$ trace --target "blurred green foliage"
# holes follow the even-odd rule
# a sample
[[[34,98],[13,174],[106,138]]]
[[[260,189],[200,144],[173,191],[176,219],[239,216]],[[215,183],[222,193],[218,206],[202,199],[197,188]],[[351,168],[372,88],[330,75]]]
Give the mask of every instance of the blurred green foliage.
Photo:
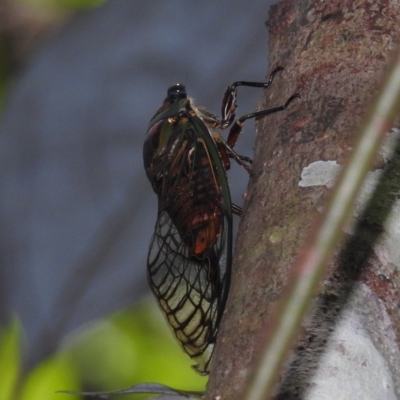
[[[105,0],[52,0],[53,2],[59,4],[57,5],[63,6],[74,9],[80,9],[89,8],[100,5],[101,4],[105,2]]]
[[[152,301],[138,306],[132,310],[119,312],[107,320],[98,322],[89,327],[84,331],[71,337],[66,346],[66,351],[75,364],[80,374],[89,385],[104,390],[112,390],[119,389],[143,382],[157,382],[181,389],[194,390],[202,390],[206,380],[199,376],[190,368],[191,360],[179,347],[160,312]],[[107,370],[103,367],[107,366]]]
[[[36,10],[46,12],[49,10],[53,11],[59,9],[61,12],[63,8],[68,8],[73,10],[76,9],[80,9],[91,8],[99,5],[105,2],[107,0],[16,0],[19,4],[24,5],[35,8]]]
[[[4,331],[0,331],[0,399],[11,400],[16,387],[18,377],[21,365],[19,343],[20,331],[20,327],[17,321],[15,319]]]
[[[63,354],[57,354],[47,359],[27,374],[27,376],[19,383],[20,389],[12,399],[17,400],[63,400],[57,391],[66,387],[73,391],[80,390],[79,378],[73,365]],[[69,396],[68,400],[77,400],[81,398],[80,396]]]
[[[204,391],[207,378],[199,376],[190,368],[191,360],[179,347],[156,305],[152,301],[140,305],[131,310],[121,311],[107,319],[96,321],[71,334],[57,353],[43,361],[32,370],[21,376],[20,347],[21,327],[15,320],[0,336],[0,400],[63,400],[65,394],[55,393],[59,390],[78,391],[108,391],[126,388],[138,383],[147,382],[158,382],[179,389]],[[124,399],[141,399],[147,397],[139,395],[124,395]],[[80,399],[80,396],[68,396],[66,400]]]

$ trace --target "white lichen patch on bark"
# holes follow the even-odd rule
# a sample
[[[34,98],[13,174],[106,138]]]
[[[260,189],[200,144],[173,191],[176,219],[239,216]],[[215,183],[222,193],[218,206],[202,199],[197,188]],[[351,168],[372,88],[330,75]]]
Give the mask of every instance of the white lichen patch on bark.
[[[328,188],[332,188],[337,176],[341,169],[341,166],[334,160],[329,160],[327,161],[317,161],[313,162],[304,168],[301,173],[301,179],[298,185],[302,187],[321,186],[325,186]],[[379,151],[379,154],[383,157],[384,162],[388,162],[392,156],[395,147],[400,137],[400,129],[396,128],[387,133],[386,138]],[[376,183],[376,181],[382,171],[379,169],[368,174],[367,181],[371,180],[371,183]]]
[[[389,262],[395,265],[400,269],[400,199],[395,201],[391,209],[390,213],[386,218],[384,225],[385,229],[376,246],[375,252],[379,258],[384,264]],[[335,181],[342,167],[334,160],[326,161],[315,161],[304,168],[301,173],[301,179],[298,185],[302,187],[324,186],[330,189],[334,186]],[[377,186],[384,171],[382,168],[368,173],[360,193],[356,201],[353,215],[357,218],[363,212],[364,208]],[[400,129],[392,129],[388,134],[379,152],[385,163],[388,163],[392,156],[395,147],[400,137]],[[350,233],[347,227],[346,232]]]
[[[328,160],[330,161],[316,161],[310,164],[304,168],[301,174],[301,181],[299,182],[299,186],[304,187],[321,186],[325,186],[331,188],[335,181],[337,176],[341,169],[341,166],[335,161]]]

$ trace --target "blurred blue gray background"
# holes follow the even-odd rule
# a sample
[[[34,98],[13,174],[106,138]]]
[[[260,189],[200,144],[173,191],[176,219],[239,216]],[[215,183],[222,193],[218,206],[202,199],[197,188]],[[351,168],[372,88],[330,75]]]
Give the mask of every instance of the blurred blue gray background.
[[[267,30],[265,24],[272,1],[256,0],[214,1],[110,0],[98,8],[77,14],[45,39],[10,86],[0,124],[1,180],[0,217],[1,266],[0,273],[0,313],[3,323],[16,312],[26,330],[28,363],[33,364],[55,350],[64,336],[85,322],[131,305],[147,294],[149,290],[146,279],[146,256],[156,217],[157,200],[144,173],[142,158],[142,146],[148,122],[165,97],[168,86],[178,82],[185,84],[189,93],[197,102],[219,115],[222,96],[227,85],[237,80],[264,80],[267,72]],[[239,88],[238,115],[253,111],[262,94],[258,89]],[[235,166],[229,175],[234,199],[239,205],[248,180],[246,173]],[[251,156],[255,135],[254,122],[249,121],[236,147],[239,153]]]

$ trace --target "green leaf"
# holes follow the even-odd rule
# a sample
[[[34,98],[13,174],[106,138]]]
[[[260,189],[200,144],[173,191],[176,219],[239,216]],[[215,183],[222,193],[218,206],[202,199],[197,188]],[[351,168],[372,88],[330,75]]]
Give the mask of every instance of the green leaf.
[[[152,302],[151,304],[142,304],[129,311],[121,311],[106,320],[97,321],[89,325],[83,330],[77,331],[66,340],[64,349],[65,353],[74,364],[77,372],[85,386],[97,391],[106,391],[124,388],[142,382],[154,381],[184,390],[203,390],[207,379],[196,374],[190,366],[194,363],[180,348],[156,304]],[[65,390],[74,390],[66,386]]]
[[[60,394],[55,392],[57,391],[65,389],[79,390],[80,388],[76,375],[72,366],[66,357],[59,355],[47,359],[31,371],[24,382],[19,400],[62,400]],[[68,400],[74,400],[83,399],[80,396],[71,396]]]
[[[20,357],[20,351],[19,347],[20,341],[20,326],[16,318],[4,331],[0,331],[0,399],[5,400],[12,400],[14,392],[19,374],[21,362]]]

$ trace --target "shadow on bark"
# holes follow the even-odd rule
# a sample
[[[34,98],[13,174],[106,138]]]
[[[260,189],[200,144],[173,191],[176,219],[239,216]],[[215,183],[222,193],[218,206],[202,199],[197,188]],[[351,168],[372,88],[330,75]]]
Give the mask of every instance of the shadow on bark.
[[[366,273],[371,267],[371,260],[374,256],[374,247],[384,230],[384,223],[388,218],[394,204],[399,199],[400,189],[400,141],[398,140],[391,160],[387,165],[372,195],[354,228],[354,233],[348,237],[335,260],[335,265],[329,276],[329,280],[322,293],[316,300],[312,314],[308,319],[295,349],[295,354],[292,358],[286,375],[281,382],[281,389],[275,400],[303,399],[320,364],[328,343],[343,312],[352,301],[352,297],[358,282],[363,282]],[[365,322],[369,324],[366,331],[371,334],[372,340],[381,353],[387,353],[391,349],[385,349],[380,336],[376,333],[383,327],[376,324],[376,319],[367,318],[375,311],[368,308],[369,304],[360,304],[360,300],[356,310],[364,312]],[[400,394],[400,381],[398,377],[398,366],[394,360],[389,368],[395,381],[396,393]],[[384,275],[375,277],[375,279],[384,279]],[[391,357],[384,357],[389,362]],[[385,304],[387,310],[391,305]],[[394,305],[397,309],[399,305]],[[380,318],[376,314],[375,318]]]

